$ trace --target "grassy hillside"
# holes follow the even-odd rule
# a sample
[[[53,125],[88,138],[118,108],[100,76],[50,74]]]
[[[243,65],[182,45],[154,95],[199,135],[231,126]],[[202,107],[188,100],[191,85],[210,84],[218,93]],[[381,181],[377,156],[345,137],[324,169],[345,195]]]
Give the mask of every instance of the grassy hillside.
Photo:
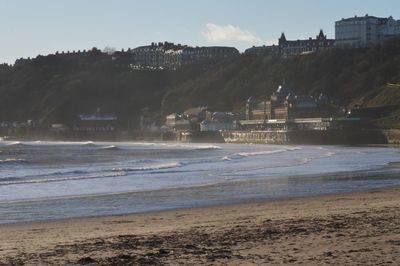
[[[94,112],[100,106],[103,111],[118,114],[122,121],[136,120],[141,109],[148,107],[156,118],[161,121],[164,114],[183,110],[193,106],[206,105],[215,110],[242,110],[247,98],[252,95],[256,96],[269,95],[284,81],[299,94],[308,94],[317,95],[322,92],[326,94],[337,104],[345,106],[355,104],[363,106],[399,105],[400,88],[387,86],[387,83],[400,84],[400,40],[393,40],[382,46],[369,49],[353,50],[337,50],[321,53],[288,58],[240,56],[219,61],[205,61],[188,66],[178,71],[166,71],[132,70],[122,57],[114,57],[102,53],[96,49],[83,53],[64,55],[59,54],[39,57],[11,67],[4,65],[0,66],[0,121],[9,121],[33,119],[46,123],[62,122],[69,123],[77,114]]]
[[[400,84],[386,84],[388,85],[382,87],[377,90],[374,96],[366,99],[365,106],[368,107],[374,107],[386,105],[400,105]],[[373,90],[371,94],[374,94]]]
[[[391,111],[387,114],[381,118],[373,120],[373,123],[377,126],[383,128],[400,128],[400,84],[389,84],[385,86],[375,91],[377,92],[373,93],[369,93],[373,95],[373,96],[366,100],[365,106],[369,108],[374,108],[384,106],[390,106]]]

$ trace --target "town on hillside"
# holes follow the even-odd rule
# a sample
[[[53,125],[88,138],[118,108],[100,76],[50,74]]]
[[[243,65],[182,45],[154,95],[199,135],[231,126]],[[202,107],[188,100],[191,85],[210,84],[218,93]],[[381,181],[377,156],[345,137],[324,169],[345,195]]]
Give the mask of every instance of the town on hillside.
[[[167,114],[163,125],[157,124],[147,109],[142,109],[139,126],[119,129],[120,121],[116,114],[103,112],[101,106],[94,112],[87,114],[79,114],[73,124],[66,124],[62,121],[45,126],[45,130],[50,134],[78,138],[94,136],[120,138],[140,138],[153,137],[167,140],[190,141],[210,141],[268,143],[297,143],[330,142],[337,143],[352,142],[361,143],[365,142],[386,143],[388,139],[384,132],[373,129],[363,117],[369,117],[356,110],[348,110],[332,105],[330,99],[322,93],[317,97],[308,95],[297,95],[295,87],[289,87],[283,81],[273,94],[260,97],[250,97],[243,108],[244,112],[222,112],[218,110],[211,110],[205,106],[194,106],[182,112]],[[356,49],[376,46],[396,36],[400,36],[400,21],[391,17],[381,18],[368,15],[341,19],[335,22],[335,39],[327,38],[322,29],[316,37],[302,40],[290,40],[283,32],[277,45],[252,47],[244,51],[244,56],[261,56],[270,55],[284,58],[305,55],[333,49]],[[228,58],[241,55],[235,47],[194,47],[166,42],[161,42],[126,50],[111,52],[112,60],[122,60],[136,70],[177,70],[188,64],[202,60]],[[34,128],[44,128],[37,121],[29,120],[25,122],[0,122],[1,135],[25,134],[34,132]],[[61,56],[72,56],[86,51],[56,53]],[[15,62],[15,66],[23,65],[32,59],[20,59]]]

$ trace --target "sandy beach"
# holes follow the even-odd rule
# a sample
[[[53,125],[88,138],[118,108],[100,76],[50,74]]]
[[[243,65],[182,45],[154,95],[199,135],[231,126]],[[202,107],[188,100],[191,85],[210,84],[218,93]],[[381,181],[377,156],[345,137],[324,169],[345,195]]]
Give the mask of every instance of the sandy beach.
[[[345,265],[400,265],[400,188],[358,193],[270,202],[257,203],[120,216],[114,216],[6,225],[0,225],[0,265],[126,265],[203,265],[230,265],[295,264],[318,265],[324,264]]]

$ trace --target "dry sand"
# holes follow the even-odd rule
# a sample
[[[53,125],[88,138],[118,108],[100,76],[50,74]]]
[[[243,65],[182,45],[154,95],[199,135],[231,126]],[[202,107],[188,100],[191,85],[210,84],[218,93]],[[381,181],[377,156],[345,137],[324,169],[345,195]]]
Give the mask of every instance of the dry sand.
[[[237,265],[290,264],[321,265],[325,264],[344,265],[400,265],[400,189],[383,190],[323,197],[217,207],[134,215],[116,216],[0,226],[0,264],[29,265],[127,265],[190,265],[209,264]]]

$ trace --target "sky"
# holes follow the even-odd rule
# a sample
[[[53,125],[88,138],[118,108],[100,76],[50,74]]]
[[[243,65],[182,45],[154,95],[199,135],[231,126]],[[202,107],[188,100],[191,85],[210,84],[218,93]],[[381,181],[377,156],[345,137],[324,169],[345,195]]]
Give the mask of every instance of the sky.
[[[275,43],[284,31],[287,39],[294,40],[316,36],[321,28],[330,38],[334,38],[334,22],[338,20],[356,15],[361,16],[367,14],[382,17],[392,16],[396,19],[400,19],[400,0],[232,0],[62,0],[0,0],[0,62],[13,63],[18,58],[34,57],[54,53],[58,51],[68,51],[110,47],[118,50],[131,48],[156,42],[166,41],[196,46],[226,45],[235,47],[242,51],[254,45],[267,45]]]

